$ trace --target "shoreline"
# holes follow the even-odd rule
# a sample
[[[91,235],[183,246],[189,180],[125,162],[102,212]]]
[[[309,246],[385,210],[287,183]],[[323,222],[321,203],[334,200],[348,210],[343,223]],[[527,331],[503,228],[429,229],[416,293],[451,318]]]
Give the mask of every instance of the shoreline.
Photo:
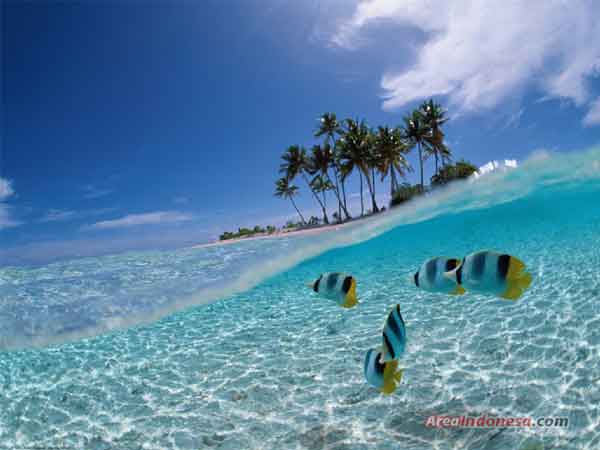
[[[248,237],[237,238],[224,240],[219,240],[203,244],[194,245],[188,248],[193,249],[206,248],[227,245],[242,242],[267,239],[276,239],[291,236],[300,236],[304,235],[317,234],[330,231],[337,231],[351,224],[373,216],[373,214],[358,218],[342,223],[338,223],[318,226],[313,228],[302,229],[287,231],[277,231],[271,234],[263,233]]]

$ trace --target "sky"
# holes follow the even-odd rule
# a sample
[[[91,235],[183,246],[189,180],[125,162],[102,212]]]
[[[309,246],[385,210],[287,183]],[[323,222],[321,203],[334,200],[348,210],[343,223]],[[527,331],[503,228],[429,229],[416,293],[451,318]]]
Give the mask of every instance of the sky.
[[[281,225],[296,214],[290,203],[272,196],[282,153],[292,143],[312,147],[319,114],[330,111],[340,117],[364,118],[370,126],[400,124],[404,115],[432,96],[449,111],[445,138],[454,155],[480,165],[494,159],[524,159],[538,149],[569,153],[600,142],[600,21],[600,4],[592,1],[472,2],[418,1],[208,0],[201,2],[173,1],[15,2],[2,1],[2,88],[0,168],[0,265],[42,264],[60,259],[133,250],[176,248],[214,239],[223,231],[258,224]],[[304,184],[299,180],[298,206],[308,215],[320,213]],[[354,176],[347,186],[354,215],[359,212],[358,176]],[[376,185],[380,202],[385,203],[390,184],[388,179]],[[433,162],[426,161],[426,177],[432,176]],[[407,180],[416,183],[416,171]]]

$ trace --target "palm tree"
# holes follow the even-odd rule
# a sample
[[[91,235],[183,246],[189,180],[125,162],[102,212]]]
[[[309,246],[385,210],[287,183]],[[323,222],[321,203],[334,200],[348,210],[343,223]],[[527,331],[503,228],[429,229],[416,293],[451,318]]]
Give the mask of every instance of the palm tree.
[[[294,185],[291,185],[289,179],[284,176],[276,181],[276,189],[274,195],[281,198],[286,198],[290,199],[290,200],[301,219],[302,223],[307,224],[303,216],[297,206],[295,202],[293,197],[298,194],[298,187]]]
[[[329,223],[325,206],[317,194],[312,187],[310,182],[307,177],[306,173],[309,167],[305,149],[297,145],[289,146],[282,156],[283,162],[280,166],[280,173],[285,174],[286,178],[291,181],[298,175],[301,175],[310,190],[322,209],[323,215],[323,220],[325,224]]]
[[[346,131],[344,130],[342,135],[337,143],[338,151],[338,161],[340,169],[340,177],[342,182],[344,182],[357,166],[361,156],[356,147],[349,144],[346,138]],[[362,173],[359,169],[360,190],[361,210],[361,216],[365,215],[364,214],[363,185]]]
[[[309,161],[309,172],[312,176],[318,174],[323,177],[325,181],[329,183],[338,201],[338,215],[341,219],[341,208],[344,212],[347,220],[351,218],[351,217],[341,199],[337,188],[338,182],[337,171],[335,176],[336,186],[332,185],[328,170],[334,164],[334,156],[328,143],[323,145],[314,145],[312,149],[312,154]]]
[[[362,198],[363,188],[362,177],[364,174],[371,196],[373,213],[379,211],[376,202],[373,187],[371,181],[370,168],[368,164],[370,148],[371,144],[370,131],[364,121],[359,122],[352,119],[346,119],[344,131],[340,147],[340,159],[342,171],[342,175],[345,179],[356,167],[359,171],[361,198],[361,215],[364,215],[364,206]]]
[[[341,143],[340,162],[340,179],[343,183],[347,178],[354,170],[355,167],[354,156],[349,154],[345,147],[344,138],[339,139]],[[364,216],[364,207],[363,184],[362,171],[359,170],[360,190],[360,194],[361,210],[360,217]]]
[[[376,194],[376,177],[375,175],[379,160],[379,156],[377,148],[375,142],[375,133],[372,129],[368,129],[368,143],[367,152],[365,157],[367,166],[370,172],[370,176],[372,189],[372,196],[374,197]]]
[[[322,194],[323,205],[327,206],[326,197],[326,191],[335,189],[330,180],[326,178],[319,174],[315,176],[311,182],[311,186],[314,191]]]
[[[443,168],[452,161],[452,154],[449,148],[445,145],[443,147],[438,149],[439,157],[440,155],[441,164],[441,168]]]
[[[352,218],[349,212],[347,203],[347,199],[345,189],[345,185],[346,177],[343,176],[342,171],[342,149],[344,145],[343,133],[335,142],[335,146],[333,149],[333,166],[335,171],[337,171],[337,176],[339,179],[339,185],[341,193],[343,208],[348,213],[346,217],[347,220]]]
[[[341,125],[338,121],[335,113],[324,113],[319,119],[319,126],[315,133],[315,137],[325,136],[325,140],[329,140],[330,149],[332,149],[331,167],[333,168],[335,181],[335,189],[338,200],[338,214],[341,218],[341,211],[343,208],[347,219],[351,218],[348,212],[346,199],[344,179],[340,180],[341,176],[340,171],[339,159],[336,154],[336,148],[337,150],[335,135],[340,135],[343,131]],[[340,183],[341,185],[341,196],[340,193]]]
[[[428,154],[433,154],[435,158],[435,174],[438,175],[438,162],[441,157],[443,165],[451,158],[451,153],[444,143],[444,134],[441,129],[441,126],[449,120],[445,116],[445,112],[440,105],[436,103],[431,99],[425,102],[419,107],[424,121],[430,132],[429,136],[426,138]]]
[[[372,129],[366,126],[365,121],[361,122],[362,129],[362,133],[365,137],[364,166],[363,170],[367,181],[367,185],[371,196],[372,204],[372,212],[375,213],[379,212],[375,197],[376,193],[376,187],[375,172],[377,164],[378,155],[376,153],[376,149],[374,143],[374,134]]]
[[[392,197],[397,190],[399,185],[396,176],[397,171],[399,176],[404,177],[406,173],[413,170],[404,155],[408,152],[408,146],[402,139],[401,132],[397,129],[391,129],[387,126],[383,127],[380,126],[375,137],[375,146],[377,157],[377,168],[381,174],[381,182],[390,173],[390,196]]]
[[[419,110],[414,110],[411,114],[403,118],[404,122],[403,134],[407,141],[410,149],[417,146],[420,169],[420,181],[421,191],[424,187],[423,164],[423,155],[422,148],[430,134],[430,130],[424,120],[423,116]]]

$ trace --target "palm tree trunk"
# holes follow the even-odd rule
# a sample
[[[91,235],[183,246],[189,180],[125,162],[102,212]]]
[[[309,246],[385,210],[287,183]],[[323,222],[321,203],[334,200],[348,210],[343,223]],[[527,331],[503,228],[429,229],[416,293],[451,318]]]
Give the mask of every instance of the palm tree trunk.
[[[391,177],[390,180],[390,195],[392,198],[397,188],[397,184],[394,167],[393,164],[390,164]]]
[[[332,164],[334,173],[335,181],[335,192],[338,202],[338,220],[342,222],[342,214],[341,216],[342,208],[342,201],[340,197],[339,184],[339,178],[337,166],[335,159],[335,139],[333,134],[328,134],[329,138],[331,142],[330,145],[330,149],[332,149]],[[347,219],[350,218],[344,204],[344,210]],[[329,179],[329,175],[327,174],[327,175]]]
[[[342,202],[340,198],[339,191],[339,182],[337,170],[334,165],[335,188],[335,194],[337,198],[338,202],[338,220],[342,222],[342,214],[341,216],[342,210],[341,212],[342,206]]]
[[[418,145],[418,152],[420,167],[420,179],[421,191],[425,190],[424,189],[424,184],[423,167],[423,163],[421,146],[420,142],[416,144]]]
[[[297,206],[294,200],[293,201],[293,197],[289,197],[295,209],[300,217],[303,224],[306,225],[306,222],[303,216]]]
[[[437,150],[434,150],[435,162],[435,174],[438,175],[438,155]]]
[[[341,214],[341,210],[342,208],[346,216],[346,219],[350,219],[351,217],[345,205],[345,199],[343,205],[342,202],[341,198],[339,194],[339,189],[338,178],[337,169],[334,169],[335,181],[336,188],[334,190],[334,194],[335,194],[338,201],[338,216],[340,220],[342,219]],[[331,180],[328,173],[326,173],[327,178],[331,184]]]
[[[329,222],[326,211],[326,209],[323,203],[317,194],[312,188],[308,179],[305,173],[302,173],[303,178],[306,183],[311,191],[313,195],[321,207],[323,214],[323,220],[325,224],[328,224]]]
[[[371,180],[369,174],[368,170],[367,168],[365,175],[370,193],[372,202],[372,212],[376,214],[379,210],[379,209],[376,203],[375,197],[374,184],[374,180]]]
[[[363,186],[362,171],[359,170],[360,184],[360,190],[361,208],[361,216],[364,216],[364,209],[363,190]]]
[[[328,216],[327,215],[326,209],[323,205],[322,209],[323,215],[323,220],[324,224],[329,224]]]
[[[345,189],[345,181],[343,178],[339,181],[341,181],[342,193],[344,210],[347,212],[347,203]],[[351,218],[348,214],[347,218]]]
[[[377,193],[375,191],[375,182],[376,184],[375,177],[375,170],[374,166],[371,170],[371,178],[372,180],[373,194]]]

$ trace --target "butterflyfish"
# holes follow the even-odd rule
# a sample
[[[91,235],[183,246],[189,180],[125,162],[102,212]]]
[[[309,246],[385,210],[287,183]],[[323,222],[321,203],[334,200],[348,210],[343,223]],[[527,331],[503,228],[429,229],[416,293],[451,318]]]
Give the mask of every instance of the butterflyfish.
[[[339,305],[345,308],[351,308],[357,305],[358,301],[356,291],[356,279],[349,275],[337,272],[331,273],[323,273],[311,285],[314,292],[325,298],[335,301]]]
[[[451,271],[446,272],[444,276],[462,286],[467,290],[495,295],[505,299],[516,300],[525,292],[530,285],[532,280],[531,274],[525,270],[526,266],[522,261],[512,255],[486,250],[473,253],[466,256],[458,267]]]

